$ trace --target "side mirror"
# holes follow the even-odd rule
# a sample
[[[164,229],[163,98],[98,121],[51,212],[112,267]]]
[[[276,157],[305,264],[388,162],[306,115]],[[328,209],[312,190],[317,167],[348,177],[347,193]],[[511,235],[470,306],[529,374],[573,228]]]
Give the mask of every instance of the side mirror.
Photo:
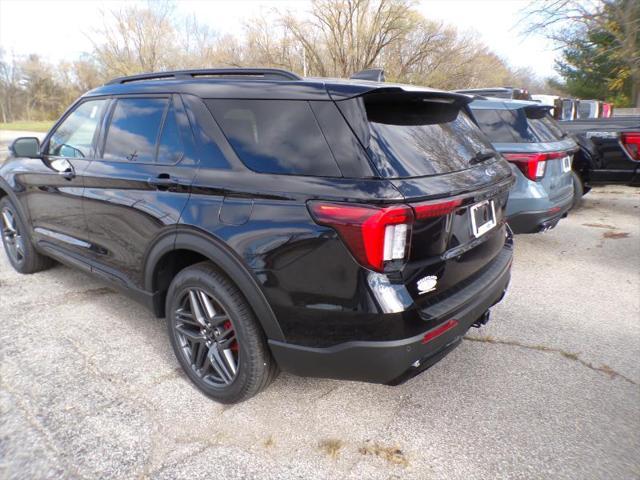
[[[19,157],[38,158],[40,155],[39,151],[40,149],[39,139],[36,137],[20,137],[13,141],[9,148],[9,149],[14,156]]]

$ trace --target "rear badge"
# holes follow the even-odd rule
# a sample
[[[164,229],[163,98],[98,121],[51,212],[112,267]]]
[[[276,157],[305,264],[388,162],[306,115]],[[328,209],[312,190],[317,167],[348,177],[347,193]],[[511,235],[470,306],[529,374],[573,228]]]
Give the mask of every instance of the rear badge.
[[[436,289],[437,281],[437,276],[426,276],[417,281],[417,285],[418,293],[421,294],[427,293]]]

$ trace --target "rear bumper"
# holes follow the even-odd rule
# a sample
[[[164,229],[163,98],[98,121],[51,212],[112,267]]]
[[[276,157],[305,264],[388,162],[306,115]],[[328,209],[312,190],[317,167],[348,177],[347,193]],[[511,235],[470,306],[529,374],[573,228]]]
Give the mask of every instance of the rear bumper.
[[[568,197],[550,209],[538,211],[532,211],[520,212],[508,217],[507,221],[514,233],[519,234],[537,233],[543,231],[554,228],[561,219],[566,216],[572,205],[573,201],[573,196]]]
[[[499,268],[490,270],[485,277],[478,280],[482,288],[478,289],[478,283],[471,284],[448,298],[446,307],[442,310],[444,314],[435,327],[410,338],[388,341],[352,341],[326,348],[307,347],[273,340],[269,341],[270,348],[281,369],[297,375],[363,381],[390,384],[398,384],[425,370],[441,359],[458,345],[469,328],[483,317],[490,307],[501,300],[510,280],[510,270],[512,259],[512,251],[510,247],[505,247]],[[451,320],[455,320],[455,325],[440,335],[423,344],[426,335],[433,333],[444,325],[451,325]],[[439,304],[428,307],[431,314]]]

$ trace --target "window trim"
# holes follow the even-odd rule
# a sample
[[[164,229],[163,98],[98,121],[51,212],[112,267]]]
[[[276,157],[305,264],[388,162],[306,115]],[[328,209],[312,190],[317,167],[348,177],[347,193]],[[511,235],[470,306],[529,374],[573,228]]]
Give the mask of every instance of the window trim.
[[[110,102],[110,96],[97,96],[93,97],[82,97],[69,107],[63,115],[55,124],[43,141],[41,148],[42,156],[48,158],[61,158],[69,160],[84,160],[91,161],[97,158],[98,143],[102,130],[102,124],[111,107]],[[67,157],[48,153],[51,139],[64,122],[86,102],[102,100],[106,101],[105,109],[102,113],[100,118],[96,125],[92,140],[90,151],[88,156],[82,158],[76,157]]]

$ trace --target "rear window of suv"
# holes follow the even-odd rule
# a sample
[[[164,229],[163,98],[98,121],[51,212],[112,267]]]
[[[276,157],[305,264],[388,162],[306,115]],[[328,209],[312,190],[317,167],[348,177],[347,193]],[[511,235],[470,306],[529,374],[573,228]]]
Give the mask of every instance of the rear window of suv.
[[[341,173],[308,102],[299,100],[244,100],[210,99],[206,103],[230,144],[242,162],[249,168],[260,173],[285,174],[340,177]]]
[[[511,109],[494,109],[476,108],[472,106],[473,114],[484,133],[495,143],[535,143],[554,142],[560,140],[564,135],[560,128],[555,124],[544,109],[527,109],[523,108]]]
[[[375,93],[337,103],[371,157],[379,173],[386,178],[403,178],[436,175],[464,170],[470,168],[470,161],[480,152],[492,151],[492,147],[478,127],[462,109],[445,98],[441,99],[404,93]]]

